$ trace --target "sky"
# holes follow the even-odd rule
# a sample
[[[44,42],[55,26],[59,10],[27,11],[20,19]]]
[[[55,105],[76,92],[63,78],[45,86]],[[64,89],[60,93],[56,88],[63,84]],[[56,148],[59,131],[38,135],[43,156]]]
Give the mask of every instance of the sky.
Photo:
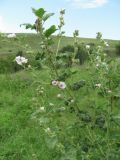
[[[80,37],[93,38],[95,38],[97,32],[102,32],[103,36],[103,38],[108,39],[113,39],[120,40],[120,0],[0,0],[0,32],[12,33],[27,32],[34,32],[30,30],[25,30],[24,27],[20,27],[20,24],[27,23],[34,23],[36,18],[33,14],[31,9],[32,7],[37,9],[40,8],[44,8],[46,11],[55,13],[55,15],[49,19],[45,26],[47,27],[54,24],[58,26],[59,20],[59,12],[61,8],[65,8],[66,9],[65,20],[65,25],[63,29],[66,33],[67,36],[71,36],[75,29],[79,29]]]

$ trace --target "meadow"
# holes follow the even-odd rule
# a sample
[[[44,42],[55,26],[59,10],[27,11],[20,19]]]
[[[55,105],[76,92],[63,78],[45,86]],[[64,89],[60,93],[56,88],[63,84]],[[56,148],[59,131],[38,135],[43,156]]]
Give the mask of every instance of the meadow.
[[[63,19],[65,11],[61,9],[60,16],[60,23],[58,29],[60,31],[57,36],[53,36],[53,34],[57,29],[53,26],[48,29],[44,30],[43,26],[38,30],[38,34],[16,34],[15,37],[9,38],[5,35],[1,33],[0,40],[0,160],[120,160],[120,73],[120,57],[116,54],[115,47],[118,43],[118,41],[112,40],[104,40],[101,33],[98,32],[96,39],[90,39],[80,38],[77,30],[74,32],[73,37],[65,37],[61,31],[64,24]],[[46,18],[52,16],[51,14],[45,15],[44,9],[42,8],[37,10],[33,9],[33,12],[37,18],[42,18],[43,22]],[[24,24],[28,27],[32,28],[35,26]]]

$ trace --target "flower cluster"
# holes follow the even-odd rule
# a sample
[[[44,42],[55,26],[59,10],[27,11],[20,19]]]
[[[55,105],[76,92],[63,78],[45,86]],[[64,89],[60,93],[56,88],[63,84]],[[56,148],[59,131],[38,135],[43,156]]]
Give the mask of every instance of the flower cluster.
[[[60,15],[59,20],[60,21],[58,27],[60,29],[65,25],[64,18],[65,17],[63,17],[65,13],[65,9],[61,9],[60,11]]]
[[[101,68],[105,68],[103,69],[108,70],[108,65],[105,60],[106,54],[100,55],[99,52],[98,53],[95,60],[97,69]]]
[[[57,86],[61,89],[65,89],[66,87],[66,86],[65,82],[57,81],[58,80],[53,80],[52,83],[53,86]]]
[[[106,70],[104,71],[108,71],[108,65],[106,60],[106,56],[107,56],[104,52],[104,46],[107,47],[109,46],[108,42],[106,42],[103,38],[102,40],[102,35],[99,31],[97,34],[97,39],[99,40],[100,44],[101,45],[98,45],[95,52],[96,54],[95,53],[95,57],[94,61],[97,69],[101,69],[99,68]]]
[[[28,58],[27,60],[26,58],[21,56],[17,56],[15,59],[15,61],[16,61],[18,65],[22,65],[27,63],[28,62]]]
[[[109,46],[108,42],[107,42],[103,39],[102,38],[102,33],[101,32],[99,32],[95,34],[97,34],[96,38],[99,40],[100,40],[100,41],[104,46],[108,47]]]

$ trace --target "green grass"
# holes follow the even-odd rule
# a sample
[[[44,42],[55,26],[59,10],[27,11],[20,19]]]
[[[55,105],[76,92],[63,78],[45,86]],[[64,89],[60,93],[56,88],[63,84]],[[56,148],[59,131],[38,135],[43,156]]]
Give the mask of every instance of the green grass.
[[[39,126],[34,123],[31,119],[31,114],[35,111],[35,107],[33,103],[32,102],[32,97],[33,99],[35,93],[35,89],[31,85],[33,82],[34,77],[32,77],[29,73],[22,72],[12,75],[0,75],[0,107],[0,156],[0,160],[30,160],[37,159],[52,160],[51,158],[51,154],[46,148],[43,138],[43,134]]]
[[[44,87],[47,95],[44,99],[45,106],[48,110],[52,111],[56,111],[60,107],[66,107],[65,102],[60,100],[56,98],[58,93],[65,94],[65,97],[69,97],[68,93],[65,93],[54,87],[50,85],[51,79],[50,75],[50,71],[47,67],[43,66],[43,69],[34,71],[30,70],[23,70],[12,74],[8,73],[0,74],[0,160],[53,160],[56,155],[55,150],[50,150],[45,142],[45,137],[44,133],[39,124],[36,120],[32,119],[32,115],[42,104],[41,100],[41,96],[37,92],[38,87],[41,85]],[[85,122],[84,116],[83,119],[84,128],[80,127],[79,130],[72,131],[74,136],[78,132],[80,133],[81,146],[83,145],[89,135],[86,134],[90,128],[90,127],[98,117],[99,115],[106,116],[107,105],[108,101],[103,97],[97,94],[96,90],[92,88],[88,88],[89,83],[94,77],[89,74],[90,68],[88,69],[86,63],[85,65],[72,67],[71,70],[77,71],[71,77],[66,80],[66,84],[72,84],[82,79],[86,81],[87,85],[77,91],[70,91],[75,96],[77,100],[79,105],[79,109],[86,113],[92,118],[92,122]],[[18,34],[21,40],[19,42],[13,38],[12,40],[0,39],[0,59],[8,58],[11,63],[13,61],[16,54],[19,50],[24,50],[21,45],[29,44],[31,50],[35,52],[39,51],[40,47],[40,39],[39,35],[31,34]],[[117,123],[111,122],[111,135],[112,146],[111,153],[114,158],[110,160],[119,160],[119,148],[120,140],[119,131],[120,133],[119,124],[119,118],[117,118]],[[66,112],[60,113],[56,113],[54,118],[53,125],[60,125],[65,132],[66,136],[68,134],[66,128],[76,120],[73,113],[69,113],[65,111]],[[93,126],[93,130],[91,132],[93,135],[93,139],[98,142],[103,149],[103,151],[106,150],[106,145],[105,141],[106,133],[106,128],[101,128],[98,126]],[[90,160],[98,160],[98,156],[103,160],[104,158],[98,150],[97,146],[92,146],[88,154],[92,156]],[[119,117],[119,113],[120,99],[114,101],[114,106],[112,114]],[[61,47],[73,43],[73,38],[67,37],[63,37]],[[115,45],[119,42],[117,41],[108,40],[110,44],[110,48],[111,52],[115,50]],[[90,43],[94,43],[96,39],[90,39],[80,38],[80,42]],[[49,107],[48,103],[53,103],[56,107]],[[96,156],[96,159],[93,159],[94,155]],[[41,114],[38,119],[42,118]],[[0,63],[1,70],[3,69]],[[79,155],[79,160],[82,160]],[[27,56],[32,56],[28,54]],[[2,65],[4,66],[8,64]]]
[[[35,34],[29,34],[31,33],[27,34],[23,33],[24,34],[17,34],[19,41],[15,39],[2,39],[4,38],[0,37],[0,56],[4,55],[8,55],[12,54],[16,55],[18,51],[23,50],[23,51],[25,50],[23,46],[25,46],[25,44],[29,44],[27,45],[30,46],[30,49],[27,50],[32,50],[34,52],[38,52],[40,49],[40,45],[41,39],[39,35]],[[67,45],[73,45],[73,38],[71,37],[63,37],[61,43],[60,48]],[[79,42],[82,43],[87,43],[85,44],[92,43],[96,43],[96,40],[91,38],[79,38]],[[111,49],[113,53],[112,53],[113,55],[115,51],[115,47],[118,42],[118,40],[107,40],[110,45],[110,51]],[[58,38],[54,37],[55,41],[55,45],[54,48],[56,45],[57,39]]]
[[[31,71],[21,71],[17,73],[13,74],[6,74],[0,75],[0,140],[1,138],[0,145],[0,160],[53,160],[55,155],[54,151],[49,150],[46,145],[44,138],[44,134],[39,124],[34,121],[31,117],[32,113],[40,106],[36,106],[35,98],[40,100],[39,96],[36,96],[36,89],[39,83],[44,87],[48,95],[49,100],[57,106],[58,104],[64,106],[64,103],[60,102],[55,96],[59,93],[58,89],[51,87],[50,82],[49,71],[47,68],[42,70],[33,72]],[[77,98],[80,102],[80,109],[90,113],[90,115],[95,116],[95,114],[90,106],[91,102],[96,103],[96,107],[98,107],[99,114],[104,112],[104,104],[106,103],[103,98],[97,98],[96,93],[93,89],[89,93],[86,87],[76,92],[74,91],[73,93]],[[76,68],[72,68],[77,71],[72,77],[67,80],[67,83],[72,83],[82,79],[89,81],[90,77],[89,76],[89,71],[84,67]],[[112,131],[114,134],[114,141],[119,141],[119,127],[114,124]],[[66,117],[66,113],[62,115],[64,125],[67,125],[67,123],[73,123],[71,118],[71,114]],[[119,102],[117,102],[114,110],[114,114],[118,114]],[[96,133],[97,135],[101,134],[101,135],[105,136],[104,132],[97,128]],[[54,123],[59,123],[59,114],[57,114]],[[84,136],[86,130],[81,129],[81,137],[85,137]],[[103,109],[100,109],[102,105]],[[84,100],[83,98],[84,95]],[[114,159],[117,160],[119,159]]]

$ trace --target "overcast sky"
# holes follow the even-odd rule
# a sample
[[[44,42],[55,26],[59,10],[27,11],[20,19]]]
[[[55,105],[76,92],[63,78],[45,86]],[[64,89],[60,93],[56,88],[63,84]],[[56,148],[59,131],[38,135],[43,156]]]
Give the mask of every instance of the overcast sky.
[[[54,12],[55,14],[49,21],[46,25],[46,27],[49,25],[54,24],[58,25],[59,10],[62,8],[66,9],[65,21],[66,25],[65,24],[64,30],[66,31],[66,35],[71,36],[74,30],[77,29],[80,31],[80,37],[90,37],[92,38],[96,36],[96,32],[101,32],[103,33],[103,37],[109,39],[119,39],[120,41],[120,0],[0,0],[0,31],[3,32],[9,32],[7,33],[16,32],[32,32],[29,30],[26,31],[23,27],[21,28],[20,29],[20,24],[25,23],[34,23],[35,19],[35,18],[31,10],[31,7],[37,8],[44,7],[46,11],[50,12]]]

